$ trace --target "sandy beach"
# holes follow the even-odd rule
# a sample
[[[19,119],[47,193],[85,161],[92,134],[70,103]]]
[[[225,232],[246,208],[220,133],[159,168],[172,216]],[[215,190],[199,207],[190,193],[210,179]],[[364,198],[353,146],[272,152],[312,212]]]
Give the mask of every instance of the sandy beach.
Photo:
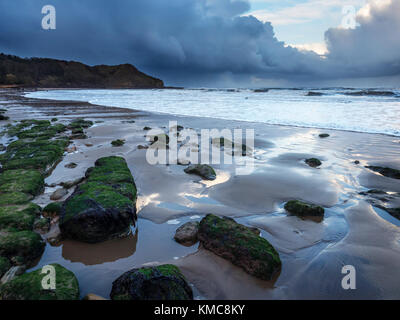
[[[81,102],[44,100],[25,98],[21,90],[0,90],[0,107],[5,109],[10,120],[1,122],[1,126],[24,119],[57,119],[62,123],[77,118],[94,121],[94,125],[86,130],[87,139],[73,140],[62,160],[45,180],[45,192],[32,201],[43,207],[51,202],[50,196],[61,183],[81,178],[98,158],[115,155],[125,158],[138,190],[137,210],[138,218],[138,231],[123,239],[116,239],[97,244],[90,244],[66,240],[54,246],[47,243],[43,255],[31,271],[52,263],[58,263],[72,271],[78,279],[82,298],[90,292],[109,299],[112,282],[123,273],[135,267],[160,263],[176,264],[190,282],[196,299],[398,299],[400,295],[400,222],[383,208],[400,208],[400,180],[386,177],[365,167],[376,166],[400,169],[400,138],[387,135],[293,127],[195,117],[166,115],[134,110],[99,106]],[[203,129],[255,129],[253,157],[255,170],[247,175],[237,175],[234,165],[225,164],[213,165],[218,176],[215,181],[206,181],[197,176],[186,174],[182,165],[150,165],[146,159],[146,150],[137,147],[149,145],[144,127],[167,129],[169,121],[175,121],[184,128]],[[189,247],[182,246],[173,240],[176,228],[189,221],[200,221],[207,213],[234,218],[239,223],[260,229],[261,235],[271,243],[279,253],[282,263],[282,271],[271,281],[258,280],[227,261],[196,244]],[[322,222],[301,219],[287,214],[283,208],[286,201],[298,199],[325,207],[325,216]],[[353,265],[357,271],[357,290],[343,290],[341,283],[343,276],[341,270],[344,265]],[[317,168],[312,168],[303,161],[309,158],[319,158],[323,164]],[[124,138],[125,145],[113,148],[111,141]],[[386,192],[383,196],[366,192],[374,189]],[[2,136],[0,143],[7,146],[10,137]],[[68,163],[77,163],[76,168],[65,168]],[[330,134],[328,138],[320,139],[320,133]],[[59,202],[64,200],[73,192],[72,188]]]

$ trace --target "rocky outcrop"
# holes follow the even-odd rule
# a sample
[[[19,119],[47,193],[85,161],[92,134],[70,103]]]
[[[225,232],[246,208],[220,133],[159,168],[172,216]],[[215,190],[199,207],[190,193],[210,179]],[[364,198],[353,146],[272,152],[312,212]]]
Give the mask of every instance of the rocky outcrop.
[[[52,289],[44,290],[42,286],[42,280],[46,275],[41,273],[42,269],[37,270],[29,273],[26,273],[13,279],[0,287],[0,298],[4,300],[78,300],[80,295],[78,281],[73,273],[65,268],[58,264],[49,265],[54,267],[56,275],[55,279],[56,283],[56,287],[53,291]]]
[[[190,174],[195,174],[207,180],[215,180],[216,178],[216,174],[214,170],[211,166],[203,164],[199,164],[195,165],[191,165],[183,170],[185,171],[183,172]]]
[[[62,206],[61,215],[60,227],[63,237],[90,243],[102,242],[113,238],[125,236],[130,233],[130,226],[136,224],[136,188],[134,180],[124,158],[118,157],[106,157],[97,160],[94,167],[88,169],[86,173],[86,181],[77,187],[75,191],[70,197],[66,199]]]
[[[222,218],[210,214],[201,220],[198,237],[203,247],[221,257],[228,260],[251,275],[264,280],[270,280],[281,270],[281,261],[278,253],[269,242],[252,229],[237,223],[232,219],[226,217]]]
[[[159,265],[161,266],[138,268],[140,269],[134,269],[125,273],[113,282],[111,294],[110,295],[113,300],[193,300],[193,293],[185,278],[177,267],[173,265]]]
[[[293,200],[288,202],[287,202],[284,207],[286,211],[287,211],[292,214],[301,217],[323,217],[324,215],[324,208],[311,204],[306,203],[298,200]]]
[[[28,87],[63,88],[164,88],[163,81],[149,76],[141,72],[133,66],[129,64],[125,64],[114,66],[101,65],[92,67],[78,62],[39,58],[23,59],[15,56],[0,54],[0,85],[16,85]]]
[[[191,221],[193,222],[188,222],[184,224],[177,229],[174,237],[175,241],[183,245],[187,246],[191,246],[195,244],[198,240],[198,236],[199,222],[197,222]]]

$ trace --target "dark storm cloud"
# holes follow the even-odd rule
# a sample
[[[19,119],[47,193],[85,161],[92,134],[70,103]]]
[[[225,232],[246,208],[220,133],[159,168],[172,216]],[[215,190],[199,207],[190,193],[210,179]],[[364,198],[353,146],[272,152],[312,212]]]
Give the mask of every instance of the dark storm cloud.
[[[296,49],[286,46],[275,38],[273,29],[270,23],[264,23],[253,17],[239,16],[249,10],[249,3],[244,0],[167,0],[79,0],[1,0],[0,5],[0,51],[23,56],[40,56],[81,61],[90,64],[115,64],[129,62],[142,69],[166,80],[167,84],[178,84],[199,85],[219,83],[228,79],[247,82],[251,79],[282,79],[294,82],[319,78],[333,78],[337,76],[354,75],[358,70],[343,71],[336,65],[357,57],[340,55],[346,43],[339,40],[345,36],[335,29],[327,32],[331,53],[326,60],[311,52],[300,52]],[[41,30],[41,8],[47,4],[53,4],[57,11],[57,29],[52,31]],[[375,72],[379,69],[379,62],[367,61],[375,66]],[[353,38],[361,37],[349,31]]]

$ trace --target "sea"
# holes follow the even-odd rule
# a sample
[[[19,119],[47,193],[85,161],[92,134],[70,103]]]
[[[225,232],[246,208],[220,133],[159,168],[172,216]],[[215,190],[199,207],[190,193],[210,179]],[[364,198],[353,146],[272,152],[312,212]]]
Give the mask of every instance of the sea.
[[[234,88],[228,89],[206,88],[177,88],[175,89],[122,89],[104,90],[100,89],[82,90],[44,90],[28,93],[26,97],[46,99],[83,101],[99,105],[132,109],[158,113],[254,122],[276,125],[297,126],[302,127],[340,130],[400,136],[400,88],[375,89],[345,88],[276,88],[246,89]]]

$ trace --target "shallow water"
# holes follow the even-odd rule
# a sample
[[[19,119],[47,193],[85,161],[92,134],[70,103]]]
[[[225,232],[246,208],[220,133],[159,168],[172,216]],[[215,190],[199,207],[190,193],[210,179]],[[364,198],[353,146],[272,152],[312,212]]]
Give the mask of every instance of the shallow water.
[[[344,94],[350,90],[343,89],[317,90],[325,95],[319,96],[306,96],[310,89],[302,90],[271,90],[267,92],[257,93],[250,90],[208,90],[204,89],[192,90],[66,90],[40,91],[28,94],[28,97],[47,99],[86,101],[94,104],[119,107],[179,115],[197,116],[285,125],[376,133],[382,133],[400,136],[400,90],[393,90],[398,96],[349,96]]]

